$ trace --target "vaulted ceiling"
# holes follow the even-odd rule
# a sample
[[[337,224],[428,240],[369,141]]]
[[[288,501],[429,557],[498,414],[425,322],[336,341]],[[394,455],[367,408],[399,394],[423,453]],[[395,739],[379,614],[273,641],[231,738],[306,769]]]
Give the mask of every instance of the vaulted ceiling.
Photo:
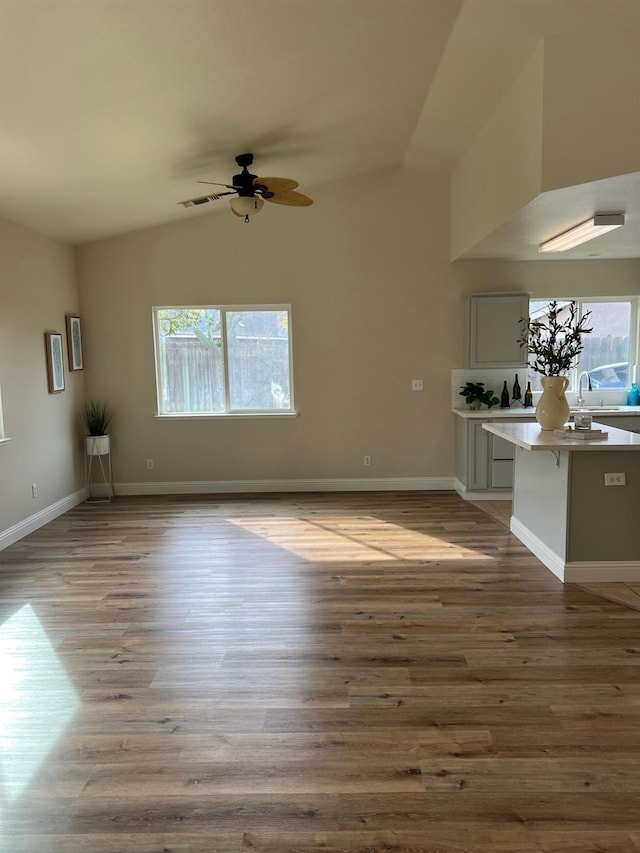
[[[428,174],[450,174],[543,37],[638,9],[636,0],[305,0],[0,0],[0,215],[64,241],[79,243],[211,211],[213,204],[186,211],[175,202],[201,193],[198,178],[227,182],[235,170],[234,156],[253,150],[256,172],[297,178],[301,190],[313,195],[313,186],[391,167],[404,167]],[[543,204],[478,249],[478,256],[518,256],[517,242],[529,239],[549,212]],[[640,204],[637,182],[620,199],[637,222]]]

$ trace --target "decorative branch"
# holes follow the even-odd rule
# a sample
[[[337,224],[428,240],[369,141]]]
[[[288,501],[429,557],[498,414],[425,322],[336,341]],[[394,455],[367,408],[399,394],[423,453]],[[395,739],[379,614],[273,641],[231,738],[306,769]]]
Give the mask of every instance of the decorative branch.
[[[574,301],[569,304],[569,317],[562,322],[559,315],[565,310],[565,306],[559,306],[557,301],[551,301],[549,305],[545,322],[521,317],[521,338],[517,340],[521,347],[525,347],[532,358],[529,362],[532,369],[545,376],[558,376],[567,373],[572,367],[577,356],[583,349],[582,335],[591,333],[593,329],[585,326],[591,313],[587,312],[578,319]]]

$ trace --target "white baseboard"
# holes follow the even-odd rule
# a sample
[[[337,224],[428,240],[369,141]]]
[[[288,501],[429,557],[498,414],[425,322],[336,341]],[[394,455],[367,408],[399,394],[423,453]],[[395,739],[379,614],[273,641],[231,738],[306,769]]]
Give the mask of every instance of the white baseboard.
[[[611,582],[634,583],[640,582],[640,561],[631,561],[617,562],[613,561],[601,562],[576,562],[568,562],[565,566],[565,581],[575,583],[602,583]]]
[[[410,490],[429,491],[439,490],[450,491],[454,489],[454,479],[450,477],[430,477],[426,478],[357,478],[270,480],[196,481],[171,482],[115,483],[115,494],[120,496],[178,494],[237,493],[281,492],[404,491]]]
[[[32,515],[20,522],[5,530],[0,532],[0,551],[38,529],[74,507],[85,499],[86,492],[83,488]]]
[[[565,563],[564,559],[554,552],[544,543],[528,528],[518,520],[512,516],[510,524],[510,531],[555,575],[563,582],[566,580],[565,575]]]
[[[566,562],[546,545],[522,523],[512,517],[510,528],[512,533],[548,568],[562,581],[566,583],[573,583],[640,582],[640,561],[603,561],[593,562],[582,561]]]
[[[454,479],[454,488],[464,500],[473,501],[480,501],[485,500],[489,501],[512,500],[512,491],[507,489],[503,490],[468,490],[458,479]]]

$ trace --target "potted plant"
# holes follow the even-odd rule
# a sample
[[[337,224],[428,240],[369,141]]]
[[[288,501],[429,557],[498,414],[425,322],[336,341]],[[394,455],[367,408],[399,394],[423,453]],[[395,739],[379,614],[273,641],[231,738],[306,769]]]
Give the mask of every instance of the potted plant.
[[[86,453],[90,456],[101,456],[109,453],[110,447],[110,437],[108,433],[108,428],[112,418],[109,406],[105,401],[87,400],[81,406],[80,416],[86,431]]]
[[[529,357],[530,368],[541,374],[543,392],[536,409],[536,418],[543,430],[561,429],[569,418],[570,410],[565,394],[569,381],[566,375],[573,365],[576,357],[583,349],[582,336],[593,331],[586,325],[591,312],[587,312],[578,319],[575,304],[559,305],[557,301],[551,301],[544,319],[534,320],[527,318],[521,318],[521,337],[518,341],[521,347],[526,347]]]
[[[472,408],[479,409],[483,402],[489,408],[499,404],[499,400],[494,394],[493,390],[485,390],[483,382],[473,382],[467,381],[460,389],[459,394],[465,397],[466,403]]]

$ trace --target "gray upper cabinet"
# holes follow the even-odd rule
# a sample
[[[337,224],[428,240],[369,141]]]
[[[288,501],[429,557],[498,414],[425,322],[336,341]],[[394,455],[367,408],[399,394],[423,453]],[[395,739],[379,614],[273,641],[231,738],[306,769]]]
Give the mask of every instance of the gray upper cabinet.
[[[474,294],[467,297],[466,312],[466,356],[465,367],[472,368],[522,367],[527,365],[526,351],[516,343],[521,333],[520,319],[529,315],[529,293],[517,292],[515,293],[490,293]]]

